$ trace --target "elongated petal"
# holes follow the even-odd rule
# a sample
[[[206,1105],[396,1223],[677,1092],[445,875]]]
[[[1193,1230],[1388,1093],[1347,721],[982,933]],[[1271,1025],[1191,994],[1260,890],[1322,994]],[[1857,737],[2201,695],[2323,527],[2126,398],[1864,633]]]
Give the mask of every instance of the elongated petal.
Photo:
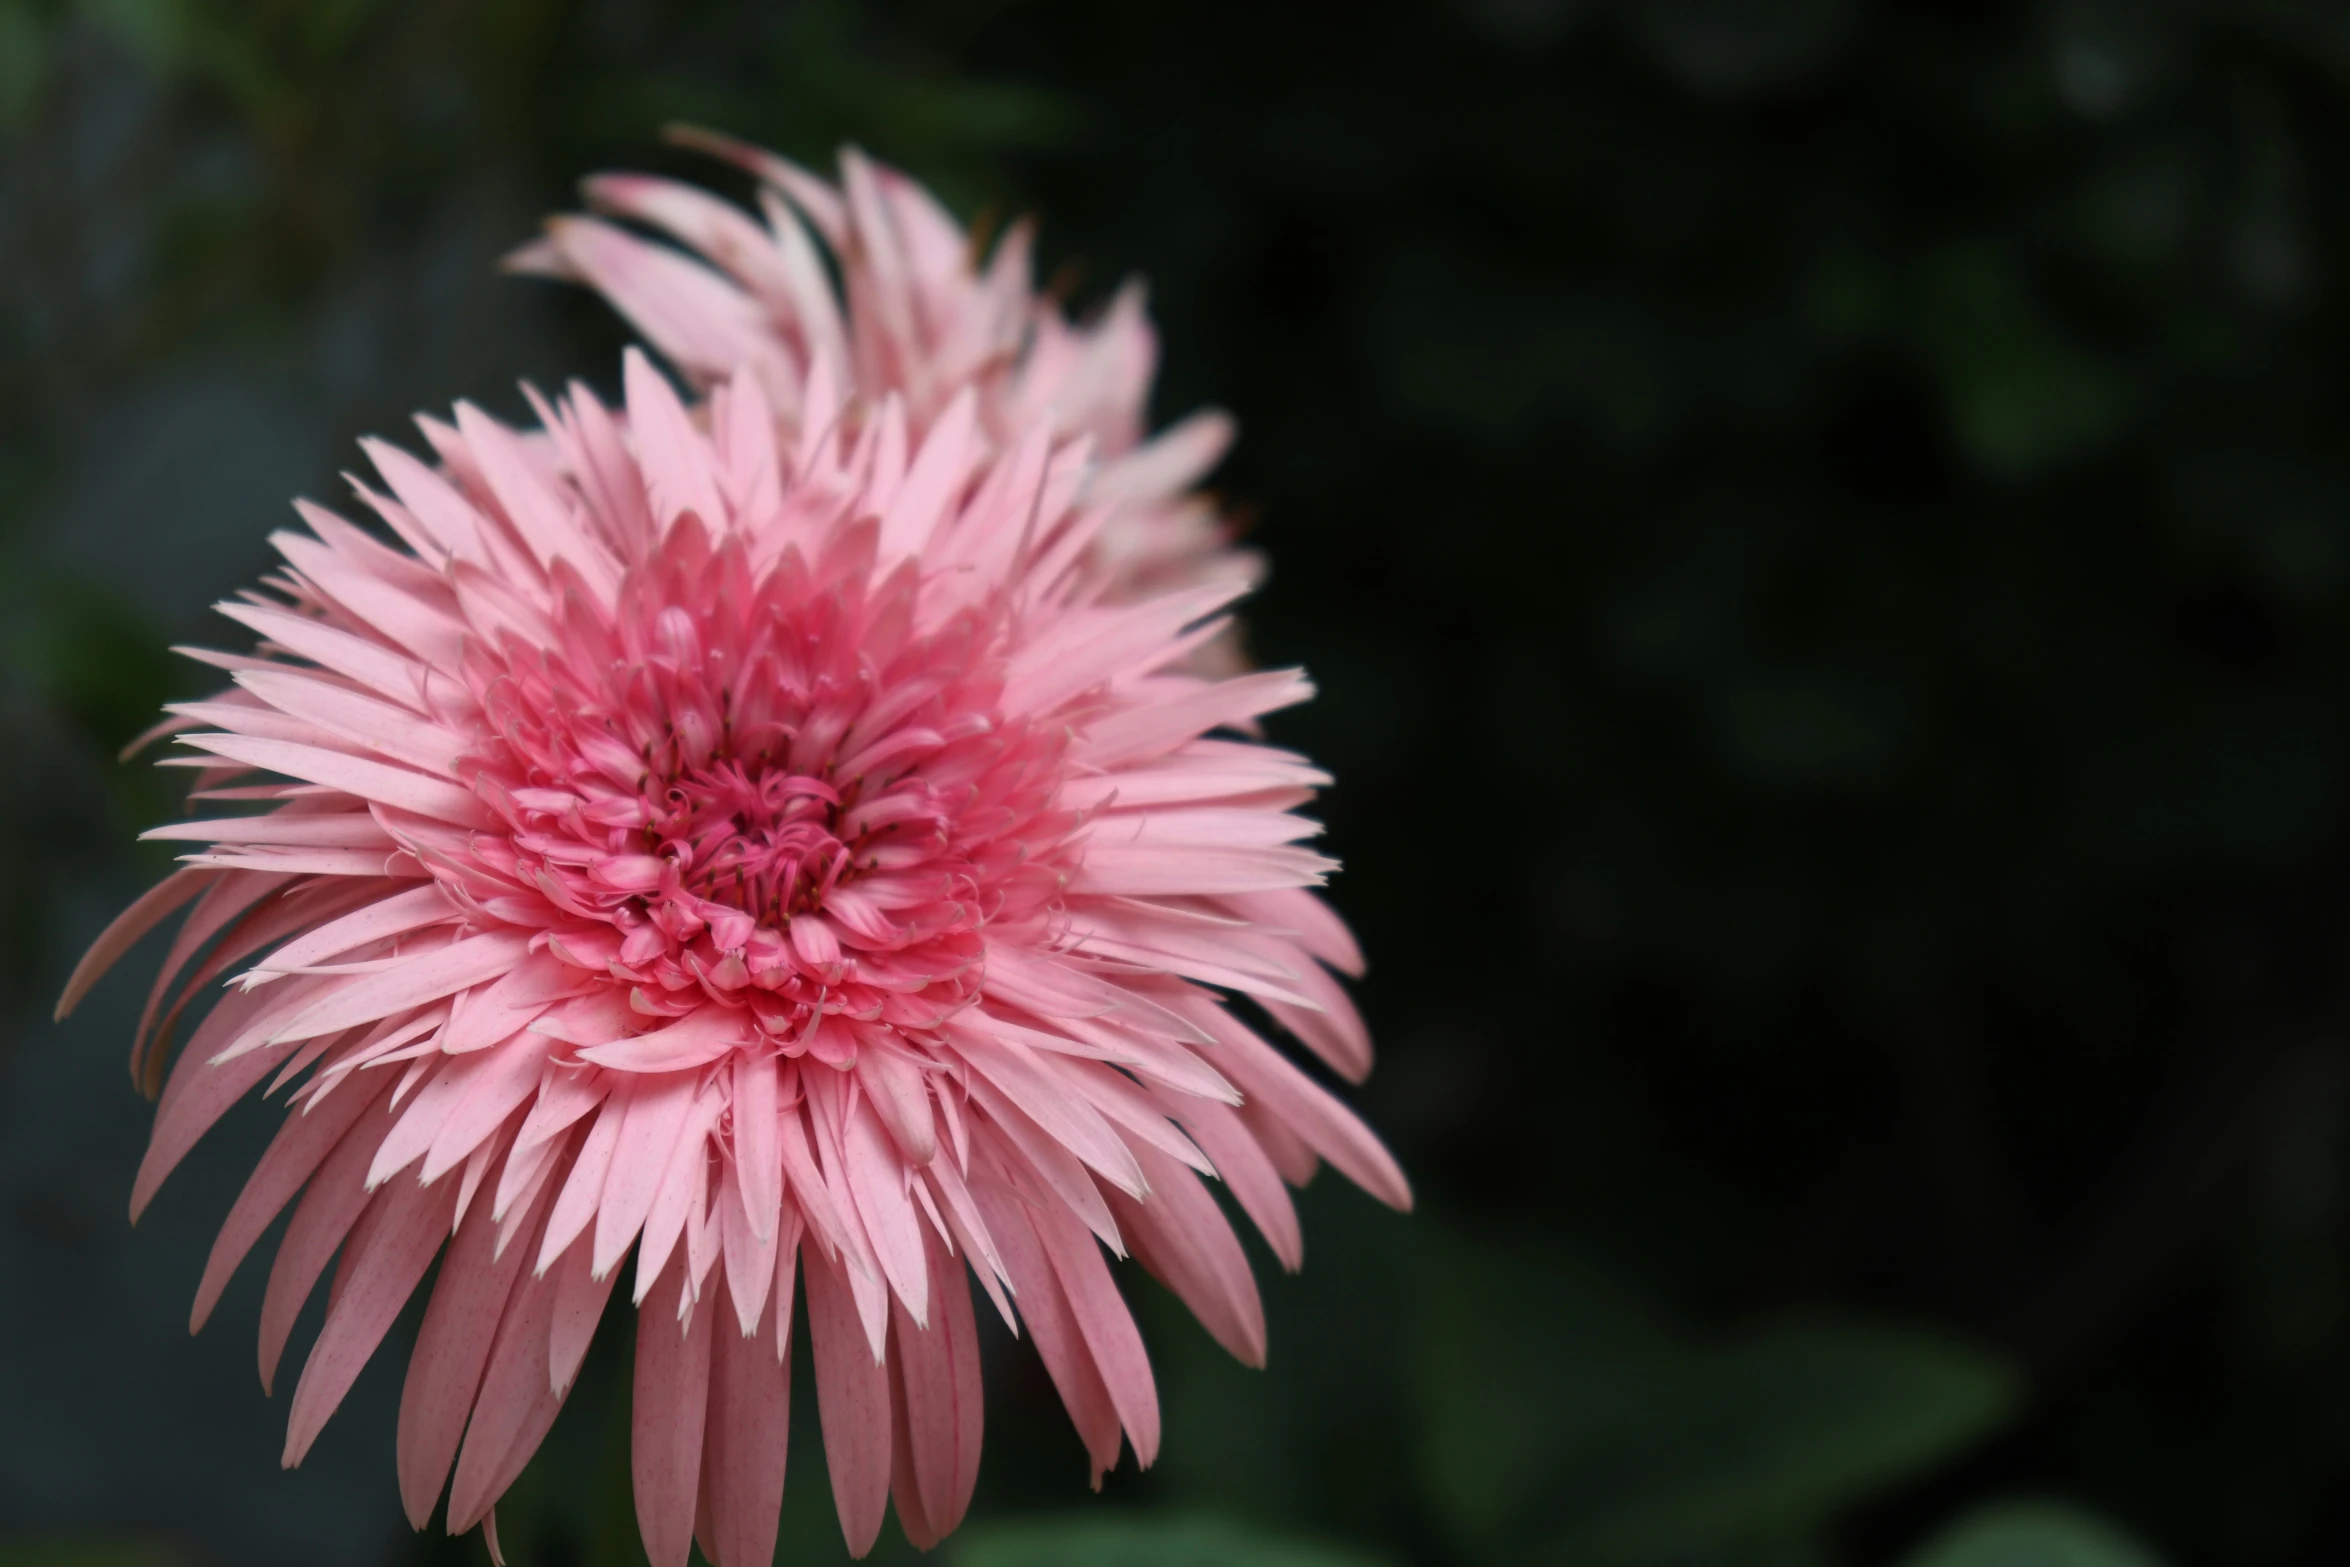
[[[1035,1232],[1028,1207],[1006,1189],[988,1183],[972,1190],[1004,1259],[1016,1293],[1021,1319],[1089,1454],[1093,1482],[1098,1489],[1102,1475],[1116,1466],[1121,1446],[1120,1415],[1058,1277]]]
[[[216,873],[202,870],[184,870],[170,876],[143,895],[113,921],[79,960],[56,1004],[53,1017],[60,1022],[70,1014],[89,990],[137,941],[217,880]]]
[[[451,1186],[428,1188],[403,1181],[376,1195],[383,1212],[364,1250],[345,1258],[338,1276],[338,1293],[304,1368],[292,1401],[283,1462],[289,1468],[299,1464],[414,1290],[448,1235],[457,1195]]]
[[[290,1114],[247,1181],[215,1241],[191,1310],[190,1331],[200,1331],[237,1267],[268,1226],[333,1151],[366,1111],[377,1108],[382,1095],[339,1094],[313,1110]]]
[[[692,1543],[694,1519],[700,1487],[705,1426],[709,1408],[713,1311],[695,1311],[683,1322],[666,1312],[639,1313],[633,1391],[632,1475],[636,1508],[651,1567],[685,1567]],[[673,1262],[666,1276],[673,1297],[679,1276],[679,1265]]]
[[[806,1259],[806,1291],[821,1424],[833,1491],[845,1541],[852,1556],[863,1557],[878,1536],[887,1500],[890,1471],[890,1398],[886,1368],[870,1352],[846,1281],[837,1266],[813,1255]]]
[[[722,1281],[720,1298],[702,1308],[713,1316],[709,1402],[705,1425],[704,1490],[710,1513],[710,1554],[716,1567],[767,1567],[774,1559],[787,1462],[790,1419],[790,1362],[771,1351],[765,1334],[732,1332],[733,1312]]]
[[[523,1273],[524,1250],[516,1246],[495,1254],[498,1223],[485,1206],[476,1205],[458,1228],[419,1330],[416,1349],[409,1362],[398,1419],[397,1462],[402,1503],[412,1527],[422,1530],[453,1464],[486,1367],[498,1327]]]
[[[983,1429],[982,1392],[977,1338],[968,1285],[961,1266],[952,1260],[935,1234],[926,1234],[935,1319],[926,1327],[899,1306],[893,1318],[891,1350],[899,1382],[899,1408],[923,1517],[934,1540],[954,1530],[966,1512],[977,1478]]]
[[[279,1245],[266,1288],[261,1317],[259,1367],[264,1391],[273,1386],[276,1370],[296,1318],[333,1255],[345,1241],[370,1204],[365,1174],[374,1152],[393,1123],[388,1111],[373,1107],[338,1144],[308,1186]]]
[[[528,946],[525,938],[507,932],[492,932],[468,937],[404,961],[392,968],[345,983],[322,988],[317,1000],[283,1024],[271,1037],[272,1044],[298,1041],[369,1023],[439,999],[500,974],[522,956]]]

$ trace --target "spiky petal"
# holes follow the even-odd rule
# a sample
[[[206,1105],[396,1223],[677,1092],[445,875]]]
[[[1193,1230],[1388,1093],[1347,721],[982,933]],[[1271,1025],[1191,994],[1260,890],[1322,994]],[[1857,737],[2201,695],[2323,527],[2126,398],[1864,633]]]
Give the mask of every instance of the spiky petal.
[[[744,370],[757,378],[789,430],[802,426],[801,379],[816,365],[869,401],[900,397],[914,441],[946,422],[970,421],[983,449],[1002,452],[1039,424],[1059,438],[1089,437],[1096,460],[1086,475],[1087,499],[1123,503],[1090,545],[1114,599],[1193,582],[1255,578],[1261,560],[1232,546],[1229,528],[1194,486],[1220,460],[1234,433],[1226,414],[1203,410],[1150,437],[1147,406],[1158,350],[1139,284],[1128,282],[1093,323],[1076,324],[1032,284],[1033,229],[1018,222],[990,250],[913,179],[849,148],[835,184],[769,152],[703,131],[682,129],[672,138],[733,162],[760,180],[758,218],[696,187],[653,176],[608,173],[585,181],[587,203],[601,215],[552,218],[542,239],[513,253],[510,267],[581,282],[597,290],[698,387],[714,386]],[[685,249],[651,241],[625,224],[656,230]]]
[[[1102,1251],[1134,1253],[1243,1359],[1262,1359],[1265,1321],[1241,1249],[1201,1177],[1219,1174],[1286,1264],[1299,1258],[1286,1191],[1324,1157],[1388,1203],[1409,1203],[1402,1173],[1352,1114],[1226,1005],[1249,996],[1348,1078],[1369,1069],[1368,1039],[1329,970],[1360,966],[1347,932],[1310,889],[1330,870],[1296,808],[1326,779],[1298,756],[1217,734],[1309,694],[1294,671],[1214,678],[1185,664],[1237,590],[1227,583],[1116,601],[1092,545],[1116,514],[1088,495],[1085,445],[1040,428],[1006,446],[951,418],[913,441],[903,399],[841,402],[822,369],[791,382],[803,419],[786,442],[760,375],[739,373],[698,418],[632,353],[617,414],[578,388],[528,437],[469,407],[428,428],[440,465],[371,444],[381,488],[354,483],[403,548],[313,506],[265,591],[222,607],[262,639],[252,656],[210,655],[234,685],[177,713],[202,815],[149,834],[191,845],[185,867],[99,939],[75,996],[144,929],[186,910],[148,1020],[241,965],[241,976],[193,1033],[165,1087],[135,1207],[228,1106],[267,1080],[295,1106],[223,1229],[196,1308],[199,1323],[260,1231],[291,1206],[263,1309],[264,1381],[331,1257],[337,1286],[293,1396],[285,1460],[298,1462],[437,1255],[442,1257],[400,1411],[399,1485],[419,1527],[448,1483],[451,1529],[483,1523],[550,1426],[614,1288],[638,1305],[633,1477],[647,1551],[676,1567],[696,1536],[720,1567],[768,1560],[781,1493],[792,1313],[806,1301],[829,1467],[850,1547],[870,1545],[889,1497],[918,1543],[952,1530],[970,1498],[982,1432],[971,1285],[1034,1340],[1100,1471],[1159,1441],[1152,1374]]]

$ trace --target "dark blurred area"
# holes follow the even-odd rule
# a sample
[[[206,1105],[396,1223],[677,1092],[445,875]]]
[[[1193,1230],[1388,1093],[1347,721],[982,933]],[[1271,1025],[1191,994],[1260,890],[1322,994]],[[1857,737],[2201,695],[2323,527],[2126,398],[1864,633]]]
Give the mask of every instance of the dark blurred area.
[[[1308,665],[1323,695],[1275,730],[1339,776],[1325,806],[1383,1061],[1359,1100],[1416,1176],[1422,1211],[1397,1219],[1327,1176],[1307,1195],[1308,1267],[1288,1279],[1264,1256],[1272,1364],[1247,1373],[1135,1274],[1169,1422],[1162,1463],[1086,1494],[1079,1447],[1024,1348],[995,1344],[981,1496],[954,1567],[2139,1567],[2350,1560],[2350,439],[2350,11],[2286,0],[1930,4],[1856,0],[1464,0],[1422,5],[570,0],[0,0],[0,976],[0,1567],[483,1560],[481,1544],[406,1533],[391,1477],[397,1333],[302,1472],[278,1472],[280,1421],[250,1372],[253,1276],[193,1345],[182,1327],[203,1252],[274,1112],[254,1108],[193,1160],[134,1236],[121,1217],[148,1112],[120,1074],[137,983],[59,1029],[46,1007],[79,946],[165,861],[131,839],[175,810],[164,779],[111,759],[161,702],[208,686],[166,643],[228,636],[206,605],[255,574],[294,493],[335,500],[356,439],[466,395],[520,418],[516,378],[614,380],[622,331],[592,298],[493,270],[591,170],[645,166],[744,188],[658,141],[665,121],[709,123],[819,165],[846,139],[932,183],[961,214],[1035,212],[1079,305],[1144,272],[1164,341],[1159,417],[1221,403],[1244,432],[1218,482],[1275,563],[1249,633],[1261,661]],[[633,1563],[619,1324],[504,1518],[510,1560]],[[814,1420],[801,1410],[783,1560],[839,1560]]]

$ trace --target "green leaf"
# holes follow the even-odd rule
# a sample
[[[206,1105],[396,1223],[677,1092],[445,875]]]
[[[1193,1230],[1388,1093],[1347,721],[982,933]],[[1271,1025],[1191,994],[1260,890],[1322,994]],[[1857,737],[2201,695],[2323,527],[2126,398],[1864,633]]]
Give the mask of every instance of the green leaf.
[[[1561,1478],[1567,1522],[1552,1535],[1547,1555],[1561,1562],[1637,1562],[1802,1529],[1824,1521],[1839,1508],[1945,1460],[1997,1424],[2013,1405],[2013,1381],[1998,1363],[1970,1349],[1927,1335],[1867,1325],[1822,1323],[1784,1327],[1692,1364],[1619,1431]]]
[[[1600,1270],[1569,1256],[1491,1247],[1455,1246],[1433,1270],[1428,1323],[1419,1337],[1424,1484],[1454,1529],[1488,1551],[1555,1515],[1544,1506],[1556,1476],[1608,1447],[1676,1372],[1680,1357],[1653,1308]]]
[[[1982,1506],[1935,1535],[1924,1547],[1906,1559],[1902,1567],[2159,1567],[2159,1558],[2112,1527],[2081,1510],[2062,1503],[2014,1501]]]
[[[1660,1317],[1591,1268],[1564,1256],[1460,1250],[1438,1274],[1421,1362],[1427,1437],[1422,1473],[1444,1520],[1473,1554],[1499,1557],[1538,1542],[1534,1559],[1570,1565],[1735,1560],[1724,1553],[1805,1540],[1844,1506],[1935,1465],[1991,1429],[2013,1406],[2014,1380],[1998,1361],[1942,1338],[1861,1322],[1798,1322],[1716,1348],[1683,1342]]]
[[[962,1531],[951,1548],[954,1567],[1385,1567],[1382,1559],[1325,1544],[1268,1533],[1237,1522],[1207,1516],[1130,1514],[1122,1516],[1087,1516],[974,1526]]]

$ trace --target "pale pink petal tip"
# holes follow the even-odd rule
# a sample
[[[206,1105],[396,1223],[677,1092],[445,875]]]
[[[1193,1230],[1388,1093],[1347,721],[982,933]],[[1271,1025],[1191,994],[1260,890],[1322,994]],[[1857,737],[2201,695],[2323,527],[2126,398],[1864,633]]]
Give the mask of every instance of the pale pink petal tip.
[[[822,410],[801,406],[798,385],[820,363],[870,408],[900,399],[909,440],[917,444],[964,405],[980,455],[1006,455],[1030,432],[1093,442],[1081,502],[1099,513],[1084,524],[1083,552],[1117,596],[1206,581],[1254,582],[1263,571],[1197,485],[1221,458],[1234,433],[1230,417],[1208,409],[1151,436],[1147,409],[1159,351],[1138,284],[1130,282],[1094,320],[1076,323],[1032,283],[1028,226],[1016,224],[991,252],[914,180],[853,150],[844,151],[837,184],[769,151],[696,126],[669,126],[664,139],[730,163],[761,182],[763,212],[757,217],[690,185],[645,175],[596,175],[584,191],[597,211],[657,231],[665,244],[601,219],[560,218],[506,260],[508,270],[567,279],[595,288],[697,387],[714,388],[747,369],[763,384],[789,442],[821,434]],[[1238,667],[1229,635],[1201,655],[1215,669]]]
[[[252,1089],[284,1096],[287,1117],[223,1224],[190,1318],[199,1327],[262,1232],[288,1213],[264,1293],[258,1362],[266,1386],[322,1278],[329,1304],[293,1387],[284,1461],[300,1463],[425,1275],[439,1265],[403,1390],[395,1455],[403,1509],[497,1543],[495,1508],[553,1424],[615,1288],[637,1308],[631,1483],[649,1559],[746,1567],[771,1559],[784,1480],[794,1315],[804,1299],[833,1501],[852,1551],[872,1545],[891,1506],[918,1545],[954,1529],[975,1487],[983,1427],[974,1288],[1034,1347],[1081,1435],[1092,1474],[1157,1456],[1161,1416],[1149,1360],[1111,1262],[1129,1255],[1167,1284],[1236,1357],[1262,1363],[1269,1329],[1245,1252],[1207,1182],[1221,1179],[1285,1267],[1304,1255],[1289,1191],[1325,1161],[1387,1204],[1411,1204],[1401,1168],[1341,1099],[1230,1004],[1246,997],[1341,1079],[1370,1070],[1370,1035],[1340,982],[1362,956],[1317,889],[1334,869],[1299,810],[1328,778],[1248,736],[1260,716],[1311,695],[1297,671],[1229,673],[1208,656],[1247,577],[1228,561],[1119,542],[1114,519],[1204,515],[1181,496],[1229,434],[1213,419],[1137,444],[1152,346],[1131,295],[1083,330],[1042,313],[1018,271],[972,272],[966,236],[904,176],[851,154],[840,187],[734,147],[789,203],[780,229],[656,181],[601,180],[598,203],[700,244],[710,265],[597,219],[562,220],[525,259],[607,283],[709,390],[692,403],[632,350],[619,410],[576,388],[516,432],[469,405],[421,425],[433,460],[368,442],[377,478],[354,486],[382,533],[305,504],[268,587],[224,607],[260,640],[252,653],[204,655],[233,682],[170,726],[202,806],[158,833],[189,853],[95,942],[59,1001],[61,1014],[149,931],[180,918],[140,1026],[134,1071],[159,1069],[191,997],[218,997],[179,1049],[132,1192],[134,1216],[201,1136]],[[854,242],[845,303],[792,212]],[[724,365],[739,331],[766,345]]]

